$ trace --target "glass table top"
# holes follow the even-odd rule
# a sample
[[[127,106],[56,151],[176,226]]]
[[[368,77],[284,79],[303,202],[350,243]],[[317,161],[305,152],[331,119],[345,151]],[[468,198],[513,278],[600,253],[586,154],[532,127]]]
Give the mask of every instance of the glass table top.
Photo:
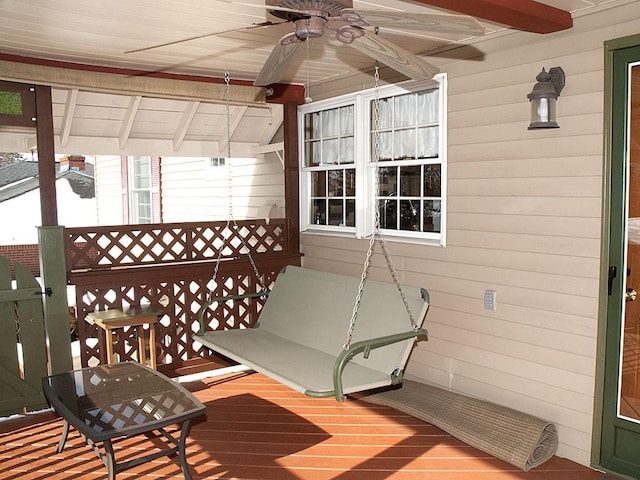
[[[134,362],[126,362],[86,368],[43,378],[43,389],[53,408],[83,434],[94,441],[98,441],[115,437],[132,435],[180,422],[200,415],[205,412],[205,407],[192,394],[177,383],[154,370]]]

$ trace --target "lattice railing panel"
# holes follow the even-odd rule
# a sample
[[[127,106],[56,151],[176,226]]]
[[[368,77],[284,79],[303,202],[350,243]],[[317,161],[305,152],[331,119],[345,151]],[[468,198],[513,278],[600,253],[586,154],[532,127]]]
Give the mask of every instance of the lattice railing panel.
[[[150,283],[142,285],[121,285],[117,287],[76,287],[77,314],[79,319],[84,319],[90,311],[128,307],[129,305],[150,304],[164,312],[156,326],[156,355],[159,364],[165,364],[209,354],[208,350],[193,340],[193,335],[199,330],[198,313],[201,307],[211,295],[228,295],[260,291],[261,287],[252,274],[235,276],[220,279],[218,288],[211,292],[212,281],[185,281]],[[263,300],[255,299],[245,304],[239,302],[233,307],[227,305],[218,309],[212,308],[207,310],[207,323],[209,327],[218,329],[251,327],[255,324],[263,304]],[[98,340],[105,335],[103,330],[85,321],[79,321],[79,335],[81,342],[81,359],[84,366],[106,362],[106,352],[101,350]],[[114,352],[119,361],[138,360],[138,346],[135,328],[115,330]],[[280,269],[264,275],[264,281],[269,288]]]
[[[238,221],[227,229],[227,222],[214,222],[199,224],[156,224],[71,228],[65,229],[65,236],[68,272],[100,269],[155,265],[216,259],[222,248],[222,258],[235,258],[244,254],[274,253],[286,251],[285,231],[286,219],[271,219],[268,223],[263,220],[248,220]]]

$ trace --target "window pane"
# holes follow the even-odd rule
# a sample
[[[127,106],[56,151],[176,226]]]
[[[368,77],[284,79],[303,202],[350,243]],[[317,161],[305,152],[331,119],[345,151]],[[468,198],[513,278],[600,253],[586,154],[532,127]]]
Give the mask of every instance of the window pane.
[[[333,199],[329,201],[329,220],[328,225],[338,226],[343,225],[343,218],[344,214],[343,209],[343,203],[342,199],[337,200]]]
[[[326,225],[326,199],[314,199],[311,204],[311,215],[312,223],[319,225]]]
[[[150,191],[131,191],[132,209],[132,221],[135,223],[151,223],[151,196]]]
[[[416,119],[416,106],[415,102],[416,94],[408,94],[395,97],[395,120],[394,125],[397,127],[415,125]]]
[[[380,99],[378,103],[379,107],[379,115],[378,120],[380,129],[390,129],[393,125],[393,98],[388,98],[384,99]],[[371,120],[372,129],[375,129],[376,124],[375,123],[376,112],[375,109],[375,100],[372,104],[371,113],[372,111],[372,122]]]
[[[322,160],[321,164],[326,165],[334,165],[339,163],[339,154],[340,141],[336,138],[337,139],[325,140],[322,143]]]
[[[345,172],[345,196],[356,196],[356,173],[355,169],[346,169]]]
[[[132,161],[133,171],[133,183],[132,187],[137,189],[141,188],[146,189],[150,188],[150,157],[133,157]]]
[[[305,117],[305,140],[316,139],[320,138],[320,124],[321,112],[314,112],[316,113],[306,114]]]
[[[379,201],[380,225],[382,229],[397,229],[397,212],[398,204],[397,200],[386,198]]]
[[[417,98],[418,108],[417,106],[418,114],[418,118],[417,120],[418,124],[423,124],[437,123],[439,119],[439,94],[437,90],[428,91],[419,93]]]
[[[393,160],[393,135],[390,131],[386,133],[380,133],[378,140],[378,160]],[[371,148],[375,149],[375,145]]]
[[[330,109],[322,112],[322,136],[325,138],[334,136],[338,136],[340,129],[340,122],[339,109]]]
[[[355,227],[356,218],[355,211],[356,213],[355,200],[353,199],[346,199],[346,213],[345,218],[346,222],[346,226]]]
[[[354,137],[345,137],[341,139],[340,152],[340,164],[345,164],[354,163],[355,157]]]
[[[415,158],[416,152],[416,148],[415,129],[409,129],[407,130],[396,131],[395,138],[395,145],[394,160],[411,159]]]
[[[423,215],[423,232],[432,232],[441,233],[441,200],[429,200],[424,202]]]
[[[411,196],[418,197],[420,196],[421,178],[421,166],[404,167],[400,167],[400,191],[402,196]]]
[[[326,172],[312,172],[311,177],[312,181],[311,194],[312,197],[326,197]]]
[[[354,106],[352,105],[340,108],[341,114],[341,129],[340,134],[344,136],[353,135],[354,131]]]
[[[438,128],[435,127],[418,128],[418,147],[417,158],[436,158],[439,154],[439,145]]]
[[[311,142],[306,143],[306,166],[316,166],[320,165],[321,161],[321,142],[317,141]]]
[[[343,170],[332,170],[328,172],[329,180],[329,197],[334,197],[343,196]]]
[[[428,197],[441,197],[441,169],[440,165],[424,165],[424,185],[423,196]]]
[[[379,191],[381,196],[397,195],[398,186],[397,181],[397,167],[380,167],[379,170]]]
[[[419,231],[419,200],[400,200],[400,230],[411,231]]]

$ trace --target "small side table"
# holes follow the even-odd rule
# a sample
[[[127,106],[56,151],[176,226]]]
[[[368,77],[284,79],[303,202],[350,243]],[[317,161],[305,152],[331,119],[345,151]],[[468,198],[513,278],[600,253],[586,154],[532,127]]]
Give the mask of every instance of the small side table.
[[[113,353],[112,331],[116,329],[127,327],[132,327],[136,328],[138,340],[138,348],[139,356],[138,361],[142,364],[146,363],[145,333],[144,325],[149,325],[149,360],[151,368],[156,369],[155,334],[155,325],[158,321],[158,317],[163,314],[163,312],[149,305],[143,305],[141,306],[133,306],[123,310],[119,309],[113,309],[88,313],[87,318],[96,325],[105,330],[107,362],[110,364],[113,363]]]

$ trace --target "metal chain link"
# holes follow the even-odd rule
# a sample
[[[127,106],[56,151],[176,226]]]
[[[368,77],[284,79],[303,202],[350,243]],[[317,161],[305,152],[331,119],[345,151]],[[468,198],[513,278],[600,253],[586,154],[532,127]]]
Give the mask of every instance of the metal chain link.
[[[229,203],[228,204],[228,218],[223,232],[232,230],[231,227],[233,225],[235,231],[239,232],[240,228],[233,216],[233,179],[231,161],[231,139],[232,135],[231,126],[230,95],[230,85],[231,79],[229,71],[225,71],[224,77],[225,85],[223,94],[226,106],[227,151],[225,163],[227,168],[228,192]],[[238,234],[243,247],[246,251],[255,276],[263,292],[267,290],[263,279],[251,254],[251,251],[244,238],[241,234]],[[223,250],[226,242],[225,240],[219,250],[214,269],[213,282],[216,283]]]
[[[349,349],[351,343],[356,324],[358,312],[368,273],[376,241],[379,242],[389,270],[402,299],[410,321],[412,328],[417,331],[418,326],[412,313],[403,288],[399,281],[386,241],[382,235],[380,223],[380,212],[378,204],[379,190],[379,159],[380,137],[380,109],[379,86],[379,68],[376,64],[374,78],[375,82],[374,85],[375,95],[373,105],[373,121],[372,162],[375,164],[373,193],[374,201],[374,229],[370,239],[365,261],[363,268],[346,337],[346,341],[342,348],[345,350]]]

